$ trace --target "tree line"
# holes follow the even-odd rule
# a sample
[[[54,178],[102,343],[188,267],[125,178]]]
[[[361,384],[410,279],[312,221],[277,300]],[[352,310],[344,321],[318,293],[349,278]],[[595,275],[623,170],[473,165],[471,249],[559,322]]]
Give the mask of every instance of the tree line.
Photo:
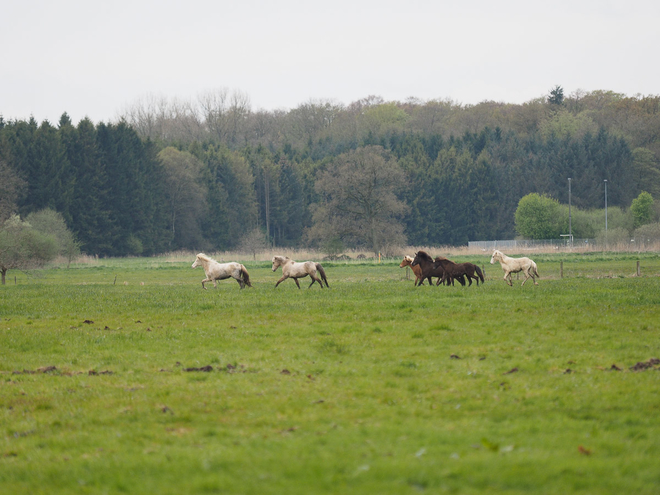
[[[516,236],[515,213],[521,197],[534,192],[568,203],[567,177],[572,178],[572,204],[584,210],[602,207],[604,180],[608,181],[609,206],[627,208],[642,191],[660,195],[660,97],[628,97],[609,92],[577,92],[565,98],[559,86],[547,96],[519,105],[488,102],[467,107],[448,101],[387,102],[373,96],[346,106],[329,102],[310,102],[288,111],[252,111],[247,96],[223,90],[202,95],[196,103],[150,99],[131,106],[116,122],[95,124],[86,118],[74,125],[65,113],[56,125],[32,119],[0,122],[0,222],[17,212],[21,217],[48,208],[61,214],[84,252],[104,256],[145,255],[180,249],[211,250],[254,249],[255,245],[296,246],[310,244],[328,251],[357,246],[376,251],[402,245],[460,245],[472,241]]]

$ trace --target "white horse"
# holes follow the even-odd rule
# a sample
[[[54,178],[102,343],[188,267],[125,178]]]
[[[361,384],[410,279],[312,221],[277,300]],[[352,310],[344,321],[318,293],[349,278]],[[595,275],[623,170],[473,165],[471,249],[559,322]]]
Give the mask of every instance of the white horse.
[[[312,279],[312,282],[308,288],[312,286],[314,282],[318,282],[322,288],[324,287],[321,278],[324,280],[327,287],[329,287],[324,269],[321,264],[312,261],[300,262],[296,262],[287,257],[279,256],[274,256],[272,260],[272,272],[276,271],[281,265],[283,275],[278,281],[275,286],[276,288],[282,281],[292,277],[299,289],[301,289],[297,278],[303,278],[309,275]],[[321,275],[319,279],[317,272]]]
[[[231,277],[236,279],[242,290],[246,285],[252,287],[247,270],[242,264],[235,262],[223,263],[219,263],[203,253],[198,253],[196,259],[192,265],[193,269],[199,266],[203,267],[206,277],[202,282],[202,287],[206,290],[205,282],[213,282],[214,287],[217,287],[216,280],[223,280]]]
[[[536,281],[535,277],[540,277],[538,273],[536,263],[527,257],[516,258],[512,258],[504,254],[498,250],[494,250],[490,263],[494,264],[497,260],[500,264],[505,273],[504,280],[512,287],[511,273],[523,272],[525,274],[525,278],[522,283],[521,286],[531,277],[535,285],[539,285]]]

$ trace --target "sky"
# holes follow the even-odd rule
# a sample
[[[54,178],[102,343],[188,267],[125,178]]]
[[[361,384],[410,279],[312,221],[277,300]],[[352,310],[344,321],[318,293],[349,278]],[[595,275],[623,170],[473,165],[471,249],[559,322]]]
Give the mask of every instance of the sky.
[[[128,107],[146,98],[194,100],[203,93],[223,89],[247,94],[253,110],[287,110],[311,101],[327,100],[344,105],[374,94],[391,101],[442,99],[465,105],[488,101],[521,103],[547,95],[554,86],[561,85],[566,96],[575,91],[609,90],[630,96],[660,94],[660,2],[648,0],[469,1],[381,0],[315,2],[308,0],[185,0],[115,0],[107,3],[87,0],[6,0],[0,7],[0,114],[7,120],[48,120],[55,125],[65,111],[75,123],[86,116],[95,122],[116,120]]]

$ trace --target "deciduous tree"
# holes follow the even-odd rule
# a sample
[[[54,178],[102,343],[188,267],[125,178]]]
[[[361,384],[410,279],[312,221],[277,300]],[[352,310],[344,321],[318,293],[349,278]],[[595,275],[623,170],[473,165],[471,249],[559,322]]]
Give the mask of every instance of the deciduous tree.
[[[560,206],[559,202],[553,198],[535,193],[531,193],[520,199],[515,214],[515,223],[517,232],[522,236],[529,239],[555,239],[559,237],[561,233],[561,223],[559,218]]]
[[[12,215],[0,228],[0,278],[3,286],[6,282],[6,273],[11,269],[19,269],[24,270],[41,267],[56,256],[58,252],[57,240],[53,237],[39,232],[27,223],[22,221],[17,215]]]
[[[653,221],[654,211],[653,206],[654,200],[651,194],[643,190],[636,199],[633,200],[630,207],[633,217],[634,229]]]
[[[319,174],[314,187],[322,199],[316,205],[313,215],[313,225],[308,234],[310,240],[323,242],[338,237],[348,245],[366,246],[376,254],[389,245],[403,245],[406,241],[401,220],[409,208],[397,195],[406,185],[406,178],[396,160],[380,146],[366,146],[350,152],[342,154],[324,171]]]

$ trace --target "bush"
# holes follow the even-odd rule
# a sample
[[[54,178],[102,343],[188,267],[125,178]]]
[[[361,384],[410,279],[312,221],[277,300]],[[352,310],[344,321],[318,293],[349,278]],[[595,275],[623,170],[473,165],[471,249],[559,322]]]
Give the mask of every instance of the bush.
[[[609,245],[628,245],[630,242],[630,235],[628,230],[624,228],[616,227],[618,228],[608,229],[607,234],[604,229],[599,232],[596,237],[598,244],[606,246]]]
[[[660,240],[660,223],[651,223],[642,226],[638,228],[634,231],[633,236],[636,240],[640,240],[643,242],[653,241],[656,240]]]

